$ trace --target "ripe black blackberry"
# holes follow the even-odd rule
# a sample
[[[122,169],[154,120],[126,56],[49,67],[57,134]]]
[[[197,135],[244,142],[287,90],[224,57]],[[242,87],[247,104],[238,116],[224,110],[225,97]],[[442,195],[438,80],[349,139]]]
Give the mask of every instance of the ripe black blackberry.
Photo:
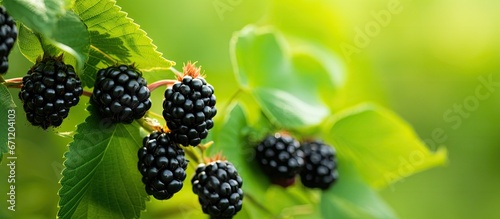
[[[200,141],[207,137],[209,131],[214,125],[212,118],[216,115],[217,111],[215,107],[216,102],[216,98],[214,94],[214,89],[211,85],[207,83],[205,79],[200,76],[200,69],[195,67],[189,62],[184,68],[184,75],[178,77],[178,81],[172,87],[167,89],[164,94],[163,111],[163,116],[167,123],[168,128],[172,131],[176,141],[181,144],[187,146],[187,145],[196,146],[202,142]]]
[[[144,183],[147,194],[152,195],[157,199],[162,200],[169,199],[183,187],[183,182],[186,177],[186,170],[188,163],[183,150],[178,144],[172,141],[171,134],[158,132],[154,132],[143,139],[143,147],[138,150],[138,168],[142,176],[142,182]]]
[[[18,33],[15,22],[11,16],[7,12],[3,6],[0,6],[0,74],[6,73],[8,69],[8,56],[17,38]]]
[[[27,73],[23,78],[22,87],[19,93],[19,97],[23,103],[23,107],[26,113],[27,119],[32,125],[41,127],[46,130],[50,125],[56,127],[61,125],[63,119],[67,117],[69,112],[70,108],[78,103],[83,91],[80,80],[71,65],[66,65],[62,60],[62,56],[57,57],[45,57],[37,62]]]
[[[198,198],[204,213],[209,215],[213,219],[227,219],[232,218],[235,214],[241,210],[243,198],[243,190],[241,189],[243,182],[236,169],[233,164],[227,161],[219,161],[221,160],[204,164],[200,164],[197,169],[195,174],[191,181],[193,186],[193,192],[198,195]]]
[[[331,185],[335,183],[338,178],[337,164],[336,155],[334,148],[320,141],[314,141],[308,142],[302,144],[305,156],[305,165],[303,169],[300,174],[301,181],[304,186],[311,188],[319,188],[323,190],[327,190]]]
[[[118,66],[112,66],[98,71],[97,74],[93,92],[91,99],[92,103],[98,107],[101,117],[110,119],[115,122],[130,123],[137,119],[142,118],[151,107],[150,92],[147,86],[146,80],[142,77],[141,72],[132,65],[120,65]]]
[[[287,187],[291,185],[295,182],[295,177],[301,170],[304,164],[304,159],[303,161],[304,154],[300,147],[299,142],[290,136],[277,133],[276,134],[267,136],[256,148],[256,159],[262,170],[271,180],[272,183]]]

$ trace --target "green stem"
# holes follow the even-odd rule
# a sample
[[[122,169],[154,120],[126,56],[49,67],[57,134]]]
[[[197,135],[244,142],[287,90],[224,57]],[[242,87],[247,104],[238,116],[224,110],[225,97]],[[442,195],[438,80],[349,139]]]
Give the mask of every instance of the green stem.
[[[221,112],[225,113],[229,106],[235,101],[237,97],[243,90],[240,86],[231,96],[228,101],[222,108]]]
[[[190,146],[184,147],[184,151],[187,156],[196,163],[195,167],[196,166],[201,163],[202,163],[202,158],[200,158],[200,157],[195,151],[193,147]]]
[[[148,111],[148,113],[147,111],[148,115],[150,115],[159,119],[163,120],[165,118],[163,116],[152,111]]]
[[[137,120],[136,120],[141,127],[142,127],[149,132],[152,132],[156,130],[154,127],[157,125],[153,124],[143,117],[144,118],[141,118]]]
[[[265,212],[270,215],[273,215],[273,212],[270,210],[264,205],[259,201],[256,201],[258,200],[254,198],[251,194],[245,193],[244,196],[246,199],[253,203],[259,208]]]
[[[172,66],[168,69],[171,71],[177,76],[181,76],[183,74],[180,72]]]

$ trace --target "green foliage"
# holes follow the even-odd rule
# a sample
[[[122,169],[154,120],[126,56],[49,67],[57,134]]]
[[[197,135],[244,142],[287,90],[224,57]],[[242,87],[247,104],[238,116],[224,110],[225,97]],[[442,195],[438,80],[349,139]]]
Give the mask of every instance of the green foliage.
[[[384,187],[398,180],[430,167],[444,163],[446,159],[446,149],[441,149],[435,154],[431,152],[416,135],[412,128],[405,122],[396,115],[389,111],[376,107],[368,105],[361,105],[331,117],[330,121],[325,126],[324,139],[336,146],[340,156],[351,162],[351,163],[369,184],[377,188]]]
[[[323,104],[317,89],[328,88],[330,92],[334,92],[337,84],[331,80],[330,72],[325,68],[314,68],[312,72],[303,66],[312,63],[321,63],[312,56],[304,56],[304,53],[291,53],[283,38],[270,28],[257,28],[253,26],[249,26],[234,35],[231,45],[232,57],[234,69],[242,90],[251,94],[268,118],[274,123],[282,127],[298,129],[316,125],[328,116],[330,110]],[[303,62],[306,58],[309,62]]]
[[[27,59],[33,62],[43,53],[48,53],[52,55],[57,55],[63,51],[69,54],[77,60],[75,61],[66,56],[65,62],[84,70],[78,72],[84,86],[93,87],[95,72],[99,69],[120,63],[130,64],[134,63],[142,71],[165,70],[170,68],[175,63],[166,59],[156,50],[157,48],[143,30],[128,17],[126,13],[121,11],[120,7],[116,6],[115,1],[79,0],[73,3],[72,11],[63,11],[57,16],[39,20],[34,16],[28,16],[28,11],[22,10],[18,11],[14,10],[13,16],[16,18],[21,17],[29,17],[29,22],[22,22],[19,35],[20,49]],[[26,2],[16,2],[11,8],[33,8],[40,7],[40,5],[31,5]]]
[[[9,12],[17,21],[22,23],[32,29],[36,32],[41,34],[49,38],[53,37],[54,33],[57,27],[58,20],[66,13],[65,6],[65,2],[61,0],[4,0],[3,2],[6,8]]]
[[[10,93],[5,85],[1,84],[0,85],[0,121],[2,125],[0,127],[0,133],[2,133],[0,136],[0,161],[2,160],[3,154],[4,153],[8,151],[8,134],[7,136],[9,126],[8,119],[8,110],[14,108],[15,104]]]
[[[81,78],[84,85],[89,87],[93,87],[94,77],[96,70],[118,63],[134,64],[142,71],[165,70],[176,64],[162,57],[162,54],[156,51],[156,47],[142,29],[129,18],[125,12],[121,11],[120,7],[115,5],[116,1],[112,0],[98,1],[100,0],[76,0],[74,8],[76,13],[88,28],[91,43],[89,53],[89,59],[86,64]]]
[[[89,105],[90,116],[81,124],[77,128],[73,142],[69,144],[69,150],[65,155],[66,160],[59,194],[61,198],[59,203],[60,209],[58,216],[62,218],[82,217],[89,218],[101,217],[108,218],[138,218],[141,210],[145,209],[145,202],[147,198],[141,179],[141,174],[137,170],[137,152],[142,143],[138,124],[127,125],[119,124],[113,124],[108,120],[100,118],[97,111]]]
[[[344,164],[339,166],[339,172],[342,177],[333,188],[327,191],[321,195],[321,211],[323,218],[377,218],[392,219],[397,217],[388,205],[386,205],[376,192],[365,183],[352,166],[345,164],[349,164],[344,159],[339,162]]]
[[[310,40],[321,31],[322,24],[313,25],[313,32],[306,33],[285,24],[295,22],[301,26],[309,25],[310,21],[299,22],[291,18],[270,16],[271,26],[258,27],[251,25],[234,34],[230,44],[231,58],[239,89],[216,117],[216,125],[209,135],[215,144],[207,151],[212,155],[221,151],[235,166],[244,180],[243,189],[245,193],[243,209],[237,217],[258,218],[307,218],[311,217],[336,218],[395,218],[395,215],[373,189],[385,187],[402,178],[445,162],[447,151],[430,152],[407,123],[390,111],[368,104],[346,109],[346,104],[338,104],[340,95],[352,92],[345,84],[349,77],[343,69],[341,59],[322,44],[331,45],[331,39]],[[117,63],[134,64],[145,72],[167,70],[176,63],[164,58],[143,30],[112,0],[50,0],[38,1],[4,0],[5,5],[19,23],[19,47],[24,56],[33,63],[43,54],[57,55],[64,52],[66,63],[78,66],[78,73],[84,86],[92,89],[97,70]],[[143,123],[115,124],[100,118],[90,104],[87,109],[90,115],[77,127],[68,151],[64,154],[65,161],[62,175],[58,217],[63,218],[83,217],[92,218],[139,218],[148,198],[137,169],[137,151],[142,144]],[[288,130],[299,139],[317,137],[333,145],[338,150],[340,179],[332,189],[325,191],[305,189],[299,182],[287,189],[272,185],[256,166],[253,160],[255,144],[264,136],[280,129]],[[3,83],[0,87],[0,122],[5,122],[7,109],[13,104],[12,97]],[[294,3],[276,1],[276,7],[271,9],[278,14],[297,10]],[[191,197],[172,205],[181,205],[196,198],[193,193]],[[304,11],[312,14],[314,7],[309,6]],[[6,145],[1,144],[0,154],[6,151]],[[224,77],[211,77],[210,80],[224,80]],[[327,25],[331,25],[327,19],[322,19]],[[277,7],[288,3],[290,7]],[[0,136],[2,143],[6,136]]]
[[[76,14],[70,11],[65,11],[65,1],[48,0],[43,2],[37,1],[11,1],[9,0],[4,2],[12,16],[19,19],[22,23],[19,33],[19,40],[23,42],[27,42],[27,44],[20,44],[21,51],[30,61],[35,62],[38,57],[45,52],[51,55],[57,55],[62,51],[71,55],[75,60],[66,62],[81,68],[88,58],[89,40],[88,33],[85,26]]]

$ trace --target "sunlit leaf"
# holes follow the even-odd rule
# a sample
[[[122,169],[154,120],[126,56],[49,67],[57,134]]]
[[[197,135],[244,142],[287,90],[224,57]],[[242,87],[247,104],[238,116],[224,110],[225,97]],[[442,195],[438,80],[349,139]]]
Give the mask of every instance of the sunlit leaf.
[[[65,168],[62,173],[61,188],[59,192],[60,198],[59,204],[60,208],[58,215],[61,218],[83,217],[88,218],[139,218],[141,210],[145,210],[145,203],[147,196],[141,181],[141,176],[137,169],[137,150],[142,144],[142,139],[139,133],[138,125],[111,124],[109,120],[102,120],[94,110],[92,106],[88,107],[91,114],[82,124],[78,125],[74,140],[69,146],[69,150],[65,155],[66,160],[64,164]]]
[[[76,14],[71,11],[64,11],[58,12],[57,16],[54,16],[55,11],[51,11],[48,5],[45,14],[29,14],[29,18],[20,17],[21,22],[19,33],[19,47],[24,56],[29,60],[34,63],[36,59],[44,54],[49,55],[58,55],[63,52],[66,52],[65,62],[78,68],[82,68],[84,63],[88,58],[88,52],[90,44],[89,35],[86,27]],[[14,8],[21,8],[44,7],[43,3],[33,6],[34,3],[29,1],[20,1],[15,3]],[[37,25],[30,25],[32,20],[37,22]],[[59,2],[59,6],[63,7],[65,3]],[[44,15],[51,19],[43,19]],[[22,14],[23,17],[28,15]],[[42,24],[43,28],[39,29]],[[49,0],[45,2],[49,4]],[[23,13],[28,13],[24,10]]]
[[[107,67],[119,63],[131,64],[133,63],[142,71],[164,70],[169,68],[176,63],[162,57],[162,54],[156,50],[157,48],[143,30],[116,5],[116,1],[112,0],[76,0],[74,9],[88,28],[91,43],[89,54],[89,59],[85,65],[84,71],[81,77],[84,86],[93,87],[94,79],[96,73],[98,69]]]
[[[369,105],[362,105],[355,108],[350,109],[339,115],[333,116],[330,121],[325,127],[325,131],[324,138],[334,145],[338,150],[339,155],[354,165],[361,175],[370,185],[380,188],[408,176],[426,169],[446,163],[447,151],[443,148],[434,153],[429,150],[418,137],[410,125],[393,113],[380,107]]]
[[[330,72],[334,69],[323,63],[326,59],[319,59],[313,55],[308,54],[306,49],[297,49],[295,53],[289,48],[285,40],[271,28],[257,28],[253,26],[249,26],[234,35],[231,45],[232,59],[236,75],[242,89],[254,95],[255,99],[270,120],[281,126],[288,128],[303,128],[319,124],[329,113],[318,93],[322,89],[327,89],[332,93],[341,82],[333,82],[338,77],[332,76],[340,73],[335,69],[335,73]]]
[[[6,8],[10,15],[14,17],[16,20],[21,22],[31,29],[35,31],[44,35],[49,38],[53,36],[53,32],[57,25],[59,17],[65,14],[65,0],[4,0],[3,2]]]

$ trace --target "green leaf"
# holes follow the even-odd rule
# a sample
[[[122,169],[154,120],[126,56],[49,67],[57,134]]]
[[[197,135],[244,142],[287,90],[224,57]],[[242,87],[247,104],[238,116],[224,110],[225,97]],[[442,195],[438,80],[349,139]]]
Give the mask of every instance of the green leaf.
[[[84,86],[93,87],[94,79],[96,73],[100,68],[104,68],[117,63],[131,64],[135,63],[138,68],[142,71],[164,70],[169,68],[176,63],[163,58],[161,53],[156,50],[157,48],[143,30],[129,18],[125,12],[121,11],[120,7],[116,5],[116,1],[112,0],[77,0],[74,6],[74,10],[80,17],[87,27],[90,35],[91,44],[89,54],[89,59],[85,65],[83,75],[80,76]]]
[[[89,105],[88,110],[91,114],[82,124],[78,125],[74,141],[69,144],[69,150],[65,155],[65,168],[62,173],[61,188],[59,192],[60,197],[58,217],[63,218],[83,217],[88,218],[139,218],[141,210],[145,210],[145,202],[147,198],[141,179],[141,174],[137,170],[137,152],[142,143],[138,125],[135,123],[131,125],[119,124],[111,124],[109,120],[101,119],[93,107]]]
[[[0,161],[2,160],[3,154],[7,152],[8,150],[8,128],[12,126],[9,125],[12,124],[15,128],[15,120],[13,124],[9,122],[9,110],[13,110],[16,106],[9,91],[5,85],[4,84],[0,84],[0,125],[0,134]]]
[[[319,124],[330,114],[319,94],[321,90],[327,89],[331,98],[336,89],[342,84],[342,72],[328,63],[333,61],[323,53],[314,54],[312,47],[290,48],[284,38],[271,28],[257,28],[253,26],[249,26],[234,35],[231,44],[232,60],[236,76],[242,89],[252,94],[268,118],[273,122],[286,128],[298,129]]]
[[[326,108],[317,106],[305,99],[301,99],[285,91],[277,89],[257,88],[252,91],[255,97],[262,107],[264,112],[274,124],[281,124],[287,127],[294,127],[298,128],[306,124],[320,124],[326,116],[328,116],[329,112]]]
[[[445,163],[447,154],[446,150],[442,148],[435,153],[431,152],[418,137],[409,124],[390,111],[371,105],[361,105],[334,116],[330,120],[326,125],[326,129],[324,138],[337,148],[339,156],[352,163],[360,173],[363,178],[372,186],[379,188],[387,185],[408,176],[431,167]]]
[[[367,185],[355,171],[347,162],[339,162],[347,165],[340,165],[339,172],[339,179],[332,188],[322,193],[321,200],[321,211],[323,218],[371,218],[390,219],[397,218],[392,210],[379,196],[375,191]]]
[[[72,56],[65,55],[64,59],[65,63],[79,68],[83,68],[84,64],[88,58],[90,43],[89,34],[86,27],[76,14],[71,11],[69,11],[57,21],[56,26],[52,32],[54,37],[48,38],[45,36],[41,36],[21,23],[18,37],[20,50],[27,59],[34,63],[35,63],[38,57],[42,56],[42,54],[59,55],[63,51]]]
[[[4,4],[6,8],[10,15],[14,17],[16,21],[19,21],[34,31],[42,34],[49,38],[52,37],[53,30],[56,28],[59,17],[65,14],[65,0],[4,0]]]
[[[33,31],[29,29],[29,28],[22,24],[19,25],[18,44],[21,52],[27,59],[33,63],[36,63],[37,58],[40,57],[43,53],[43,49],[40,40]]]
[[[49,39],[49,41],[63,51],[72,55],[76,59],[76,65],[78,69],[84,68],[83,67],[88,58],[88,53],[90,46],[90,40],[89,33],[86,26],[74,12],[68,11],[65,15],[60,18],[57,23],[56,28],[53,32],[53,37]],[[75,63],[74,61],[66,61],[66,64],[71,64]],[[66,57],[67,60],[70,57]]]

